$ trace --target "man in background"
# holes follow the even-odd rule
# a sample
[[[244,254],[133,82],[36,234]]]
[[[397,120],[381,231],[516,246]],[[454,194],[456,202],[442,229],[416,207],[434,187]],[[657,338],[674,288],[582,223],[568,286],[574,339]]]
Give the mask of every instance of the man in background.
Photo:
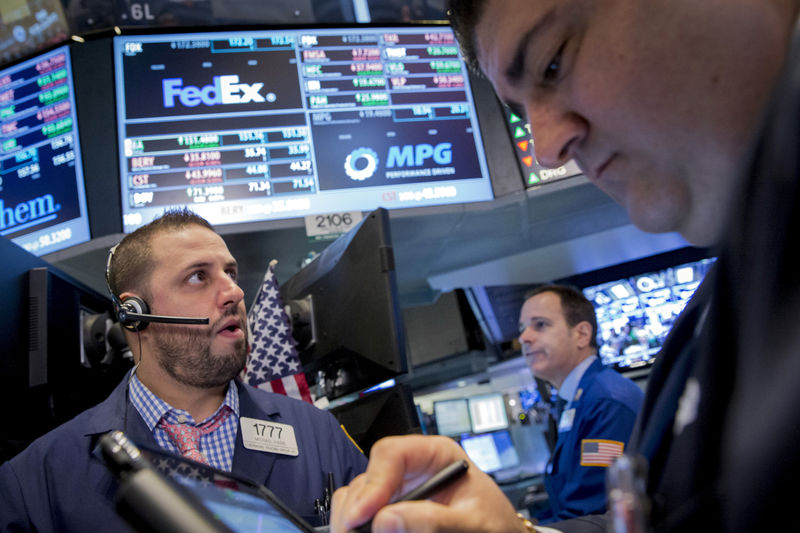
[[[302,401],[252,388],[235,379],[244,366],[247,354],[246,319],[243,292],[237,283],[237,264],[223,240],[204,219],[187,210],[169,212],[125,237],[109,256],[108,283],[117,307],[128,304],[141,313],[171,316],[209,317],[208,325],[187,325],[133,322],[125,333],[135,361],[135,368],[105,401],[35,441],[26,450],[0,467],[0,530],[86,532],[101,525],[104,530],[117,531],[126,529],[114,509],[113,497],[117,485],[96,448],[99,437],[110,430],[122,430],[137,444],[162,448],[266,485],[291,509],[313,523],[319,523],[313,500],[322,498],[331,472],[337,485],[346,483],[365,469],[366,459],[345,434],[332,416]],[[283,428],[277,442],[260,442],[250,430],[254,423]]]
[[[607,467],[624,452],[644,395],[638,386],[612,369],[604,367],[597,355],[597,323],[593,304],[576,289],[560,285],[542,285],[529,293],[521,309],[519,323],[522,352],[534,376],[546,380],[558,389],[557,441],[547,468],[545,483],[551,508],[538,517],[541,523],[606,511],[605,477]]]
[[[592,182],[625,208],[635,226],[650,232],[680,232],[691,244],[714,247],[717,263],[677,321],[650,374],[647,392],[628,450],[647,466],[632,472],[631,509],[613,509],[622,529],[639,510],[644,524],[653,531],[755,531],[784,528],[795,500],[800,444],[800,339],[796,325],[800,310],[800,261],[796,250],[800,229],[796,206],[800,198],[800,35],[796,29],[800,4],[797,0],[528,0],[452,0],[449,11],[465,55],[489,78],[501,100],[530,120],[538,162],[555,167],[573,158]],[[334,529],[360,523],[388,502],[387,494],[413,484],[461,452],[438,440],[425,447],[409,439],[374,449],[366,476],[334,498]],[[514,530],[506,507],[489,505],[491,488],[473,475],[437,497],[435,502],[389,506],[377,515],[373,530],[454,529],[465,531],[496,530],[479,524],[498,524]],[[581,518],[551,525],[563,531],[605,531],[608,516],[595,519]],[[399,461],[397,469],[379,475],[377,467]],[[471,504],[467,517],[461,501]]]

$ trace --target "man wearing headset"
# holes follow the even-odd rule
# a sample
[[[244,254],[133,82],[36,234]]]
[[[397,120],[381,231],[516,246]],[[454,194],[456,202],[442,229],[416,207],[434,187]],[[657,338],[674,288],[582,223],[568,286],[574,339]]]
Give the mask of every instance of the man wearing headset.
[[[236,282],[237,264],[222,239],[203,218],[185,210],[170,212],[125,237],[111,253],[107,277],[116,308],[146,314],[208,318],[208,325],[151,323],[130,320],[125,334],[137,365],[107,400],[40,438],[19,455],[0,467],[0,530],[89,531],[100,523],[105,531],[125,529],[114,510],[113,496],[116,485],[96,448],[98,437],[111,430],[122,430],[137,444],[161,447],[265,485],[298,514],[312,522],[317,522],[313,500],[322,496],[331,472],[337,485],[345,484],[366,468],[366,458],[348,438],[331,415],[304,402],[248,387],[235,379],[244,366],[247,357],[246,318],[243,292]],[[264,448],[264,442],[256,442],[246,426],[261,422],[294,430],[281,432],[281,440]],[[199,434],[199,446],[184,446],[179,435],[187,431]]]

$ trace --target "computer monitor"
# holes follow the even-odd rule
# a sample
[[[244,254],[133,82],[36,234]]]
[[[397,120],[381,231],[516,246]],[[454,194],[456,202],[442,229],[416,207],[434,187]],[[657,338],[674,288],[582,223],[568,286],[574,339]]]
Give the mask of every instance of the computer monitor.
[[[460,440],[460,444],[474,464],[487,474],[510,468],[520,466],[520,459],[508,430],[498,431],[465,437]]]
[[[408,371],[401,311],[399,305],[388,212],[384,209],[378,209],[365,216],[357,226],[335,241],[280,287],[281,297],[291,310],[292,326],[304,370],[312,382],[323,379],[327,397],[331,399],[375,385]]]
[[[44,261],[7,240],[0,237],[0,255],[4,262],[0,281],[4,302],[2,317],[4,328],[4,346],[0,353],[0,402],[15,407],[6,411],[4,428],[0,433],[0,462],[11,458],[38,437],[106,398],[131,366],[131,362],[120,357],[104,361],[83,349],[87,340],[84,320],[111,311],[111,303],[108,298],[48,265]]]
[[[469,398],[468,403],[473,433],[479,433],[492,431],[500,429],[505,429],[509,427],[509,423],[504,400],[502,394],[489,394]]]
[[[32,253],[39,256],[87,241],[90,237],[79,139],[70,51],[66,45],[0,70],[0,233]]]
[[[85,349],[95,344],[95,339],[86,338],[91,334],[91,328],[87,327],[99,317],[104,326],[111,323],[111,302],[107,297],[50,267],[36,267],[28,271],[28,312],[29,322],[28,363],[28,388],[45,387],[51,395],[52,409],[56,420],[63,422],[104,399],[119,382],[132,363],[119,357],[106,359]],[[106,342],[106,331],[102,330],[102,344]]]
[[[583,293],[594,305],[598,323],[598,333],[599,354],[604,364],[623,370],[648,366],[653,363],[674,321],[684,308],[713,263],[714,259],[704,259],[584,288]]]
[[[363,26],[350,27],[128,35],[114,37],[123,227],[127,233],[149,222],[167,207],[188,205],[215,225],[263,221],[342,211],[413,207],[492,200],[493,194],[467,70],[451,29],[447,25]]]
[[[434,401],[434,415],[438,434],[449,436],[458,436],[472,432],[472,425],[468,406],[468,402],[466,398],[460,398],[458,399]]]
[[[396,435],[418,434],[423,432],[410,387],[404,384],[399,384],[387,389],[379,390],[365,395],[357,400],[332,408],[330,411],[345,428],[365,454],[369,455],[372,446],[381,438]]]

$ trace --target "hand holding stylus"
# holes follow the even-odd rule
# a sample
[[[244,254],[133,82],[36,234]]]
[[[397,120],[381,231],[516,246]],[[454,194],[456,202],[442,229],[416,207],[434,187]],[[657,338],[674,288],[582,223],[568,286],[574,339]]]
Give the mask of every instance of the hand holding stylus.
[[[491,478],[469,463],[465,453],[453,440],[445,437],[415,436],[385,438],[372,447],[367,471],[353,480],[349,486],[340,489],[334,494],[331,524],[331,533],[347,533],[371,522],[371,530],[378,532],[419,531],[424,532],[447,531],[479,532],[483,533],[525,531],[512,506]],[[434,477],[440,473],[448,480],[442,483]],[[395,501],[399,495],[404,495],[402,499],[414,501]],[[408,491],[419,487],[420,491]]]

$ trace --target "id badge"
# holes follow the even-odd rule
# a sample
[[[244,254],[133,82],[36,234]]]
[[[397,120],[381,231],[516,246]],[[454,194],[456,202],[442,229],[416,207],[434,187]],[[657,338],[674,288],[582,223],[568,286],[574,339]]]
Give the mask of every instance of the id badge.
[[[571,431],[573,423],[575,414],[575,408],[571,408],[566,410],[563,412],[559,422],[558,431],[560,432]]]
[[[245,417],[240,417],[240,423],[244,447],[253,450],[295,456],[299,454],[294,428],[290,425]]]

